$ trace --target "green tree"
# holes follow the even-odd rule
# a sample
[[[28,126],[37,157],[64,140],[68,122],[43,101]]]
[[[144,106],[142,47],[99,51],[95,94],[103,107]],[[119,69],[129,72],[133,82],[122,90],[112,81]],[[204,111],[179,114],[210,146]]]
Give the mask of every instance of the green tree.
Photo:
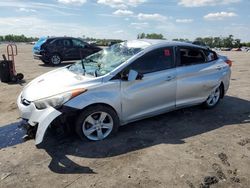
[[[216,47],[228,47],[226,48],[241,47],[242,45],[240,39],[234,39],[234,36],[232,35],[227,36],[229,37],[207,37],[203,38],[199,37],[194,40],[197,41],[198,41],[203,43],[208,46],[213,48]]]
[[[33,38],[35,37],[27,37],[24,35],[17,35],[9,34],[11,35],[0,36],[0,41],[16,42],[28,42],[37,41],[38,39],[37,37]]]
[[[229,35],[229,36],[223,39],[223,43],[224,47],[233,48],[234,47],[233,43],[234,39],[233,40],[233,35]]]
[[[205,37],[203,40],[206,46],[214,47],[213,46],[213,38],[211,37]]]
[[[151,34],[147,34],[146,37],[148,39],[164,39],[164,36],[161,34],[153,33]]]
[[[139,34],[138,34],[137,38],[140,39],[142,39],[146,37],[145,33],[141,33]]]
[[[137,39],[145,39],[143,38],[152,39],[164,39],[164,36],[161,34],[153,33],[149,34],[141,33],[137,35]]]
[[[239,39],[234,39],[234,46],[235,48],[239,48],[243,45],[241,45],[241,40]]]
[[[220,37],[214,37],[213,42],[213,46],[211,47],[221,47],[222,43],[222,41]]]

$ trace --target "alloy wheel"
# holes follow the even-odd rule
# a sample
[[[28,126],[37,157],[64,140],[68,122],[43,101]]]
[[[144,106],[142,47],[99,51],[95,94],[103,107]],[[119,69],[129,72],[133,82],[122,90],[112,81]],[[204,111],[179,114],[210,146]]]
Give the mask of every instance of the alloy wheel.
[[[219,100],[220,96],[220,87],[219,87],[215,89],[209,96],[206,102],[207,102],[207,105],[211,106],[215,106]]]
[[[83,133],[88,139],[96,141],[99,140],[101,140],[107,137],[112,131],[114,124],[114,122],[111,116],[106,112],[95,112],[86,117],[82,125],[82,129]]]
[[[59,55],[56,54],[51,57],[51,62],[53,65],[57,65],[61,63],[61,59]]]

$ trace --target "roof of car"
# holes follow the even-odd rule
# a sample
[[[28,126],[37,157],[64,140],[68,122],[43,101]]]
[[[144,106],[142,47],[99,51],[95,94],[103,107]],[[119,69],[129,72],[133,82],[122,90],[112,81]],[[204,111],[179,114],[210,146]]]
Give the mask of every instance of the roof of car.
[[[186,42],[172,41],[163,40],[155,39],[138,39],[134,41],[138,41],[138,42],[140,41],[148,43],[148,46],[152,46],[152,45],[156,46],[160,45],[173,46],[183,46],[196,47],[206,49],[205,47],[198,45],[197,45],[190,43]]]
[[[54,39],[52,40],[57,39],[79,39],[81,38],[69,37],[49,37],[46,39]]]

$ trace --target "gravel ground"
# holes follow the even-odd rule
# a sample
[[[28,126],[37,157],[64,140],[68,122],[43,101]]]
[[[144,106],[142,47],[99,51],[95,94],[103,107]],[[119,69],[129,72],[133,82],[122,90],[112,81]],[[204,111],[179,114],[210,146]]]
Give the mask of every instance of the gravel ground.
[[[222,52],[234,61],[232,69],[231,85],[227,95],[215,109],[205,110],[198,106],[172,112],[137,122],[121,127],[117,136],[100,142],[82,142],[76,136],[66,137],[48,135],[42,149],[35,148],[34,140],[22,142],[23,131],[18,128],[20,121],[16,104],[16,98],[25,85],[35,77],[55,68],[44,65],[39,61],[33,60],[31,45],[18,44],[19,53],[16,59],[16,70],[25,74],[25,82],[17,84],[10,84],[0,83],[0,187],[122,187],[186,187],[190,188],[197,187],[236,187],[250,187],[250,57],[250,53],[240,52]],[[0,44],[0,54],[5,53],[6,45]]]

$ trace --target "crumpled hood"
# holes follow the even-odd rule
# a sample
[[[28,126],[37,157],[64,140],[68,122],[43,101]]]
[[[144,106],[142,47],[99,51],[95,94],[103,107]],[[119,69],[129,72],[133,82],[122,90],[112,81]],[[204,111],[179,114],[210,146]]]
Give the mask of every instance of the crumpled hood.
[[[40,76],[33,80],[24,88],[22,93],[22,97],[29,101],[33,101],[45,98],[52,96],[69,91],[76,89],[83,88],[87,89],[89,87],[96,84],[100,83],[102,79],[101,78],[89,77],[78,75],[68,70],[68,68],[61,68],[49,72]]]

